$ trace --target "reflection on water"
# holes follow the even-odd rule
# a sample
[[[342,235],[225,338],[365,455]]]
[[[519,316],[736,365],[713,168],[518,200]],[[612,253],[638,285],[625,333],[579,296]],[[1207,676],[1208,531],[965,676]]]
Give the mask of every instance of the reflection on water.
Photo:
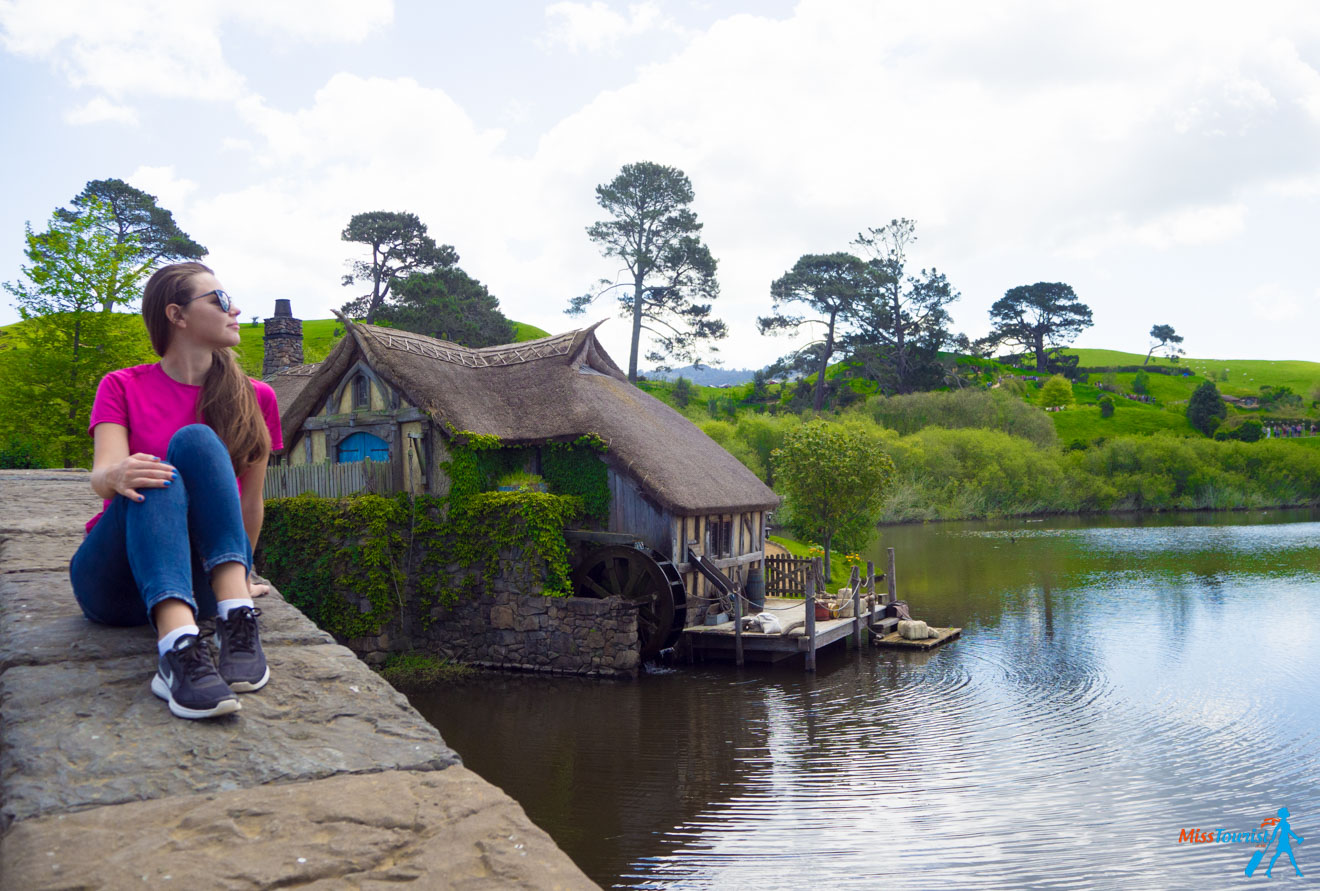
[[[831,886],[860,888],[1225,887],[1240,877],[1253,849],[1238,844],[1178,845],[1179,829],[1251,829],[1286,804],[1303,839],[1320,827],[1320,513],[1272,513],[946,524],[885,529],[876,553],[896,548],[899,590],[920,617],[965,628],[962,640],[925,655],[876,651],[823,653],[815,678],[792,667],[703,667],[644,677],[636,682],[600,682],[491,675],[413,698],[470,767],[510,793],[594,879],[608,886],[709,888]],[[1320,871],[1320,845],[1299,844],[1298,865]]]

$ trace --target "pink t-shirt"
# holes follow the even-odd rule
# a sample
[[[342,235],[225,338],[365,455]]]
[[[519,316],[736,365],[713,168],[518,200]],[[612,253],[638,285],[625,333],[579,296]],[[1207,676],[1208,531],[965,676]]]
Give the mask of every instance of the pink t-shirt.
[[[176,431],[185,426],[202,422],[196,409],[202,387],[176,382],[156,363],[122,369],[108,373],[100,382],[90,415],[89,434],[99,423],[114,423],[127,427],[130,454],[144,453],[165,459],[170,439]],[[258,403],[270,433],[272,452],[284,448],[276,395],[270,386],[260,381],[252,380]],[[90,531],[102,514],[87,522],[86,529]]]

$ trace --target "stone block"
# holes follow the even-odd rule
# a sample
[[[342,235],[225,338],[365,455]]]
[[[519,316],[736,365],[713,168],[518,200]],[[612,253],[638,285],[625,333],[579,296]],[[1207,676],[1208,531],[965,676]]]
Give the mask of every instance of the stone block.
[[[512,608],[508,606],[496,606],[491,609],[490,616],[490,624],[492,628],[499,629],[512,629],[514,626],[514,617]]]
[[[260,889],[280,887],[392,888],[402,885],[441,889],[595,889],[594,885],[510,797],[460,766],[430,772],[390,771],[208,794],[187,795],[98,808],[80,813],[28,820],[14,826],[0,844],[0,888],[27,891],[151,887]]]
[[[431,770],[457,763],[459,758],[394,689],[363,665],[348,649],[334,645],[271,647],[267,652],[273,678],[263,691],[241,695],[242,711],[210,721],[184,721],[171,716],[165,704],[148,690],[155,663],[154,651],[127,658],[11,667],[0,676],[0,822],[128,801],[318,778],[335,774],[397,769]]]

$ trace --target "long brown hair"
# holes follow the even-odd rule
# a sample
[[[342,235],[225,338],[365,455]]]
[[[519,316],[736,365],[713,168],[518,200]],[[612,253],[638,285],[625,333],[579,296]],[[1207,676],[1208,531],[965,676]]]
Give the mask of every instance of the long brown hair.
[[[250,380],[242,370],[231,347],[213,350],[212,363],[203,380],[198,406],[199,416],[214,429],[226,446],[237,475],[267,457],[271,446],[270,435]],[[164,266],[154,273],[145,287],[142,312],[153,350],[163,358],[173,334],[173,326],[166,312],[170,304],[186,305],[190,296],[190,281],[198,274],[214,274],[209,267],[197,262],[184,262]]]

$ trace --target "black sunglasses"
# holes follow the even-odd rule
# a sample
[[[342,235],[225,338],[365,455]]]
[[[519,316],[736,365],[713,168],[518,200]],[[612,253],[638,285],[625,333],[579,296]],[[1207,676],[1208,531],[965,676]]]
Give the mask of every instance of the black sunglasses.
[[[180,305],[186,305],[196,300],[205,298],[213,295],[218,299],[216,300],[223,312],[229,312],[232,305],[230,296],[225,290],[216,289],[189,299]]]

